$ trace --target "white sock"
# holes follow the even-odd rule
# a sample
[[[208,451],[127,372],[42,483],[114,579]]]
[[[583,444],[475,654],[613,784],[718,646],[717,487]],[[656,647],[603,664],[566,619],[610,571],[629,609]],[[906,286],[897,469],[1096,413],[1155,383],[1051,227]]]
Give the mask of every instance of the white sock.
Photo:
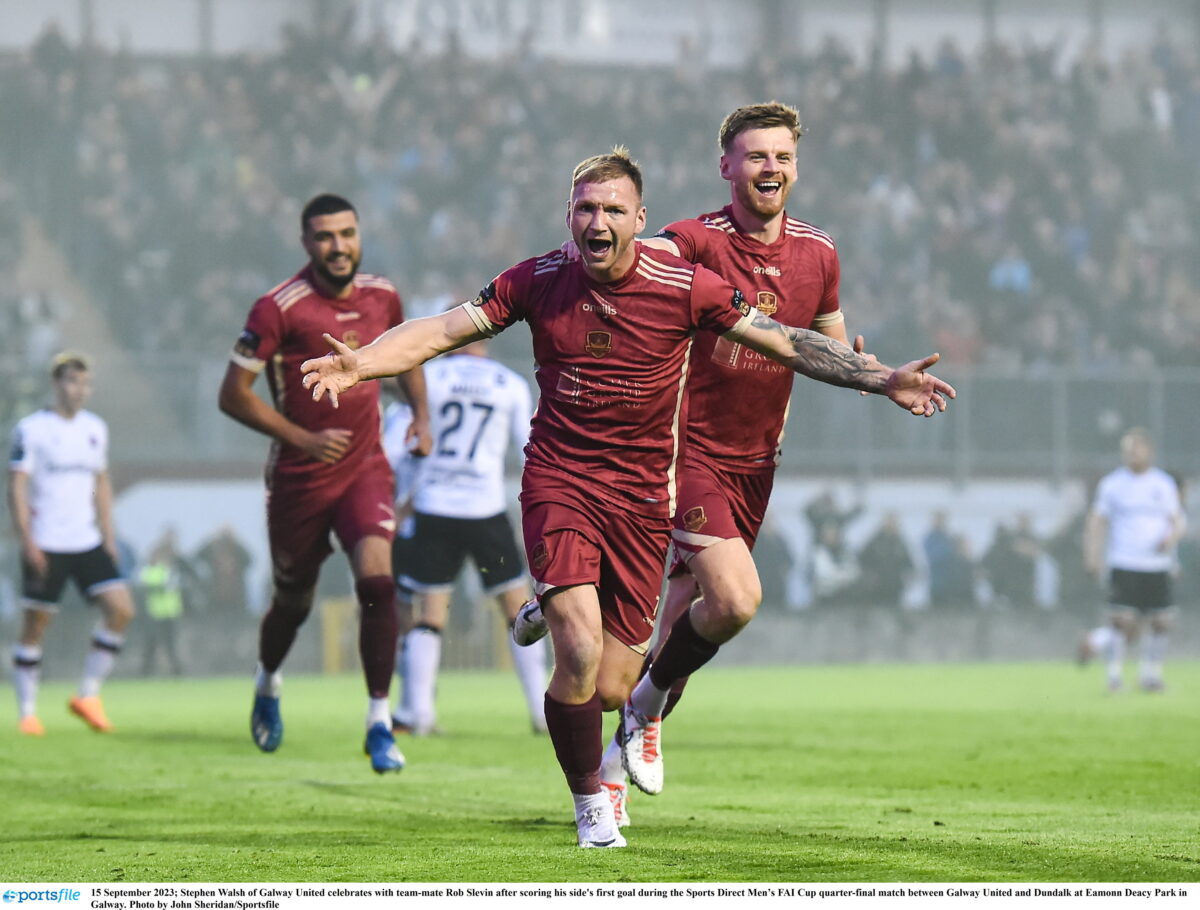
[[[1109,639],[1108,646],[1105,651],[1107,672],[1109,683],[1119,683],[1122,678],[1123,665],[1126,645],[1124,634],[1113,628],[1113,633]]]
[[[370,697],[368,703],[368,708],[366,718],[366,726],[368,729],[374,725],[380,723],[390,728],[391,718],[389,701],[387,697],[381,698]]]
[[[611,803],[606,793],[601,788],[600,792],[592,794],[577,794],[572,792],[576,818],[579,819],[586,810],[593,808],[608,809],[611,813]]]
[[[13,647],[14,668],[13,673],[13,681],[18,707],[19,717],[36,715],[36,702],[39,683],[42,652],[41,646],[18,644]]]
[[[417,627],[406,635],[405,684],[405,698],[411,706],[414,720],[413,725],[417,732],[426,733],[431,731],[436,721],[435,696],[436,679],[440,662],[441,644],[441,633],[426,627]]]
[[[408,638],[407,634],[399,638],[396,657],[396,672],[398,684],[398,698],[396,710],[393,714],[393,720],[412,727],[415,720],[413,712],[411,697],[411,688],[407,683],[407,648]]]
[[[648,718],[661,718],[665,709],[669,694],[669,688],[665,690],[659,688],[652,683],[650,674],[646,673],[636,686],[630,697],[630,702],[639,713]]]
[[[621,757],[621,750],[614,735],[609,742],[603,754],[600,769],[601,782],[612,784],[626,784],[626,777]]]
[[[1168,637],[1162,633],[1150,631],[1144,636],[1140,669],[1140,679],[1144,681],[1161,682],[1163,673],[1163,662],[1167,653]]]
[[[256,666],[255,687],[255,694],[276,697],[281,697],[282,677],[280,670],[268,674],[261,663]]]
[[[546,642],[544,638],[528,646],[518,646],[509,635],[507,639],[515,670],[521,685],[531,720],[540,726],[545,725],[544,706],[544,697],[547,685],[546,656]]]
[[[78,696],[89,697],[98,695],[101,686],[111,671],[115,662],[116,655],[124,641],[123,636],[99,626],[93,633],[92,646],[85,659],[84,671],[78,689]]]

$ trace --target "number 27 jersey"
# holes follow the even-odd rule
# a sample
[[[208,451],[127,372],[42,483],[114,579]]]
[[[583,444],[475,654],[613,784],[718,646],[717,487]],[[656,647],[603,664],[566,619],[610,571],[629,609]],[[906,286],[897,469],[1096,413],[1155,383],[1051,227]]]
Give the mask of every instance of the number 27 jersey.
[[[461,353],[445,355],[428,362],[424,368],[434,450],[419,462],[412,505],[417,512],[454,518],[474,519],[489,518],[505,511],[504,477],[505,457],[510,441],[518,451],[528,440],[532,398],[525,378],[490,358]]]

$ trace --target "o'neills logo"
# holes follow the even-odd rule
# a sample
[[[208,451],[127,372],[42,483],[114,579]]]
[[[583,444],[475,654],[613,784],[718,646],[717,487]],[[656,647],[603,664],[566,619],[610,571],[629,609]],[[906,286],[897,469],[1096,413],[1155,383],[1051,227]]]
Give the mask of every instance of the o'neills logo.
[[[611,333],[602,331],[589,331],[586,335],[585,350],[594,357],[599,358],[604,356],[611,352],[612,348]]]
[[[759,291],[757,294],[757,299],[756,308],[762,315],[771,316],[777,311],[778,307],[777,295],[773,292]]]
[[[683,523],[686,530],[690,532],[698,532],[707,522],[707,517],[702,506],[697,506],[687,511],[683,517]]]
[[[543,568],[548,561],[549,557],[548,549],[544,541],[539,541],[535,546],[529,555],[531,565],[534,569],[539,570]]]

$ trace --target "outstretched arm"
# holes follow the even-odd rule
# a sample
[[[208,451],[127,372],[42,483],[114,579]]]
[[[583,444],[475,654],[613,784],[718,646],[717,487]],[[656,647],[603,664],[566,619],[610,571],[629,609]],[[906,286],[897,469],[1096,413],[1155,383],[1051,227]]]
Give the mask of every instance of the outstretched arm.
[[[330,336],[324,336],[332,351],[324,356],[306,361],[301,365],[304,386],[312,390],[314,400],[319,401],[327,392],[334,407],[338,406],[338,395],[362,381],[404,373],[437,355],[486,337],[460,306],[437,315],[411,320],[389,329],[369,344],[355,351]]]
[[[756,315],[750,326],[737,335],[730,333],[727,337],[772,358],[796,372],[830,384],[884,394],[900,406],[917,415],[929,416],[946,408],[946,399],[956,396],[954,387],[924,371],[938,361],[940,355],[935,354],[894,369],[853,350],[840,342],[816,332],[783,325],[760,313]]]

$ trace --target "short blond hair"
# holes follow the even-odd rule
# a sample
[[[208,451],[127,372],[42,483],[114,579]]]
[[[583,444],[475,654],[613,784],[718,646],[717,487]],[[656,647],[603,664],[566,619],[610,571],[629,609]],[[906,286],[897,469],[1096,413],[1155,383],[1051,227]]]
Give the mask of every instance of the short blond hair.
[[[628,148],[622,145],[615,145],[611,152],[590,157],[579,163],[575,168],[572,175],[572,190],[582,183],[600,183],[625,177],[631,180],[640,199],[643,193],[642,173],[638,164],[631,156]]]
[[[87,373],[90,369],[90,362],[87,356],[79,352],[65,351],[57,354],[51,359],[51,375],[54,380],[60,379],[69,369]]]
[[[719,143],[723,152],[728,151],[730,145],[739,134],[748,130],[781,127],[786,127],[792,132],[793,140],[798,141],[803,132],[797,109],[777,101],[743,106],[730,113],[722,122],[719,132]]]

